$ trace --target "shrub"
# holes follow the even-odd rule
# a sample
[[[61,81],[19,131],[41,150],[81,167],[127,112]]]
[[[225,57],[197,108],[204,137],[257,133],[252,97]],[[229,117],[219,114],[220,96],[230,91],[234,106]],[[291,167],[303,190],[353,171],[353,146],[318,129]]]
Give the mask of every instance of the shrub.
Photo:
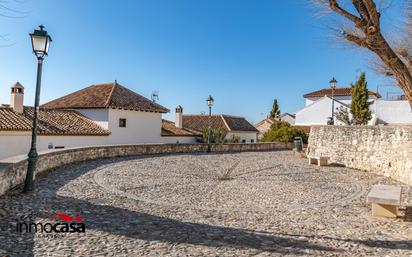
[[[227,130],[226,130],[222,128],[211,128],[211,143],[215,143],[222,144],[226,142],[226,140],[225,138],[227,134]],[[201,137],[198,141],[205,143],[209,142],[208,141],[208,133],[209,129],[208,126],[204,126],[202,132],[202,139]]]
[[[301,137],[304,143],[307,143],[308,136],[305,132],[297,128],[292,127],[289,123],[282,121],[278,121],[272,125],[270,131],[266,132],[264,136],[261,140],[263,142],[293,142],[294,138],[297,137]]]
[[[230,141],[232,143],[239,143],[240,141],[240,136],[238,136],[234,134],[232,134]]]

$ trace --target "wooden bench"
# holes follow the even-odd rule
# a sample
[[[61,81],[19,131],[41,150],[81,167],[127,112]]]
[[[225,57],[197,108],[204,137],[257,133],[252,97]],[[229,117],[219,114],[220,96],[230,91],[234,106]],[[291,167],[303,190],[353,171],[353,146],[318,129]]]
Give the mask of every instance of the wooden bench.
[[[310,165],[313,164],[317,164],[319,166],[327,166],[328,164],[329,157],[323,157],[309,156],[308,159],[309,159],[309,163]]]
[[[399,186],[383,185],[379,184],[373,186],[367,197],[367,201],[372,204],[372,216],[378,216],[396,218],[398,214],[398,208],[401,202],[401,194],[402,188]]]

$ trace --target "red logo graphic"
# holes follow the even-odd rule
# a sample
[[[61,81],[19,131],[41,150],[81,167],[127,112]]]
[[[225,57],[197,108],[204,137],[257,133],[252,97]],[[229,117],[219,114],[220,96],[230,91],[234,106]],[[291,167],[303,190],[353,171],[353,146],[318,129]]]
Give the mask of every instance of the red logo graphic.
[[[51,220],[53,220],[57,218],[57,217],[61,219],[62,221],[67,222],[83,222],[84,220],[85,219],[77,215],[71,216],[68,215],[63,213],[56,212],[51,218]]]

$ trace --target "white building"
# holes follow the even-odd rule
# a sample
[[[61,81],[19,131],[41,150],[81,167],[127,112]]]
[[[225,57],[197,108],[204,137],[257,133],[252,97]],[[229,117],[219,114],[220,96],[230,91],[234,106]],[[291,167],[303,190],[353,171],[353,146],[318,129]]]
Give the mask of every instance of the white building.
[[[168,109],[114,82],[105,84],[93,85],[42,105],[39,113],[37,149],[40,151],[48,149],[98,145],[119,144],[164,143],[195,143],[197,134],[181,129],[172,129],[169,123],[162,120],[162,114],[168,112]],[[16,155],[27,154],[30,147],[31,137],[30,139],[33,113],[33,108],[24,106],[24,87],[17,82],[12,88],[10,105],[4,105],[0,107],[0,159]]]
[[[285,121],[291,125],[294,125],[295,123],[295,115],[286,112],[282,114],[281,114],[279,118],[267,118],[262,120],[254,125],[255,128],[259,131],[258,136],[259,140],[260,139],[264,136],[265,133],[269,131],[272,125],[279,120]]]
[[[295,125],[303,126],[318,125],[326,125],[329,117],[331,117],[332,111],[332,98],[328,96],[324,96],[316,101],[311,102],[306,106],[300,110],[296,112]],[[347,104],[338,100],[335,100],[334,105],[335,110],[341,108],[346,108],[350,109],[350,106]],[[340,124],[340,122],[335,119],[335,124]]]
[[[373,103],[369,106],[372,113],[372,118],[368,125],[389,124],[412,124],[412,111],[408,101],[404,100],[381,100],[379,94],[370,90],[369,93],[369,100]],[[320,125],[326,125],[328,120],[332,115],[332,89],[323,89],[303,95],[306,101],[306,106],[295,113],[295,125],[301,126]],[[350,86],[345,88],[337,88],[334,92],[334,112],[336,113],[338,108],[346,108],[350,112],[351,96],[351,90]],[[334,118],[335,124],[342,125],[342,123]]]
[[[290,124],[290,125],[294,125],[295,124],[295,120],[296,118],[294,114],[291,114],[287,112],[286,112],[282,114],[281,114],[280,118],[281,120],[286,122]]]

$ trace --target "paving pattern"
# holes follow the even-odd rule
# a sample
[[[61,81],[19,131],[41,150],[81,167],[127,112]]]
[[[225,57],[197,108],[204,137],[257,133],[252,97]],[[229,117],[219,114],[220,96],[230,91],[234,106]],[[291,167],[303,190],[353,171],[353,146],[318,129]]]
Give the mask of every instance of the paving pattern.
[[[238,256],[320,256],[412,256],[412,188],[403,184],[402,216],[396,219],[374,218],[370,217],[370,205],[366,203],[366,196],[372,185],[379,183],[402,185],[397,182],[375,174],[334,166],[323,167],[309,166],[306,159],[297,158],[289,151],[222,154],[190,154],[107,159],[72,165],[37,177],[37,190],[30,194],[20,194],[21,188],[17,188],[0,198],[0,256]],[[49,219],[57,212],[80,216],[85,219],[86,233],[43,233],[17,232],[16,227],[19,222],[31,220],[37,223],[57,223]]]

